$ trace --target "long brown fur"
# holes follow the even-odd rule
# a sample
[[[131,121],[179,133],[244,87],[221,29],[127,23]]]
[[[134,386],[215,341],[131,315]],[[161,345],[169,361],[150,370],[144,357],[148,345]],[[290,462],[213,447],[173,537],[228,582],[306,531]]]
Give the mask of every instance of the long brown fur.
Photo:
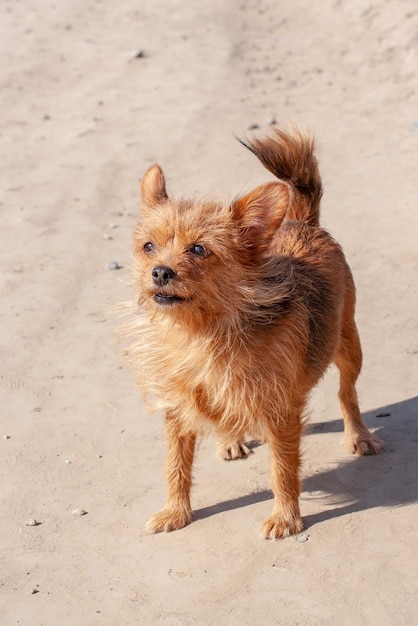
[[[363,356],[354,319],[355,291],[352,276],[339,244],[319,226],[319,206],[322,190],[312,137],[293,126],[266,137],[243,142],[280,181],[268,183],[231,202],[170,200],[161,168],[156,164],[147,171],[142,182],[142,218],[135,231],[135,286],[138,308],[126,329],[134,339],[128,353],[137,371],[139,385],[152,406],[166,410],[168,499],[165,506],[147,525],[150,532],[168,531],[186,526],[192,519],[190,496],[195,439],[212,429],[218,433],[220,455],[227,460],[247,456],[246,435],[266,440],[270,446],[274,508],[262,527],[263,537],[275,539],[302,531],[299,507],[300,442],[308,394],[332,361],[340,368],[340,399],[345,425],[345,442],[349,451],[358,454],[376,454],[383,445],[364,425],[359,410],[355,387]]]

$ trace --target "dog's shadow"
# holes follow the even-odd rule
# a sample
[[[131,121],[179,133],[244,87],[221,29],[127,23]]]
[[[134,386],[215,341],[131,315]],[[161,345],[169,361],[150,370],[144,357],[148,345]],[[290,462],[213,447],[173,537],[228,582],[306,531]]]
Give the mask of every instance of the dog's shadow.
[[[376,507],[392,507],[410,504],[418,501],[418,396],[408,400],[376,409],[363,414],[366,425],[375,431],[385,444],[384,451],[381,455],[350,458],[337,467],[305,477],[301,489],[309,494],[302,493],[302,510],[304,497],[311,497],[309,492],[321,492],[321,503],[326,502],[327,509],[315,514],[304,517],[304,526],[309,527],[324,520]],[[201,519],[224,512],[272,499],[272,492],[265,490],[196,510],[193,519]],[[313,424],[307,429],[307,436],[311,433],[343,432],[342,419],[329,422]]]

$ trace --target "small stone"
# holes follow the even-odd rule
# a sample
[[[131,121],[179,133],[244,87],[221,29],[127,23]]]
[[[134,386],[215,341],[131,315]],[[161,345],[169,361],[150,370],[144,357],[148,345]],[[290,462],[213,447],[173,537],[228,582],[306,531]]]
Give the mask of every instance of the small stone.
[[[38,523],[34,518],[29,518],[31,519],[26,520],[25,525],[28,526],[35,526],[39,525],[39,521]]]
[[[110,234],[106,233],[104,234],[104,238],[108,240],[112,240],[113,238]]]
[[[297,536],[296,541],[299,543],[304,543],[308,541],[309,537],[309,536],[303,533]]]
[[[72,511],[72,515],[79,517],[86,515],[88,513],[82,508],[77,508]]]
[[[277,123],[277,121],[275,117],[273,115],[266,120],[267,125],[276,125]]]
[[[6,440],[10,439],[11,437],[8,435],[4,435],[4,437],[2,437]]]
[[[34,594],[39,593],[39,590],[35,588],[32,588],[30,593],[33,595]]]
[[[118,270],[122,268],[123,267],[119,265],[117,261],[109,261],[107,264],[107,269],[112,270]]]
[[[141,58],[145,58],[146,56],[146,54],[144,50],[142,49],[138,49],[133,53],[132,58],[137,59]]]
[[[253,123],[248,126],[248,130],[255,130],[259,128],[259,124],[255,123]]]
[[[72,461],[68,459],[64,462],[67,464],[71,464],[72,462]]]

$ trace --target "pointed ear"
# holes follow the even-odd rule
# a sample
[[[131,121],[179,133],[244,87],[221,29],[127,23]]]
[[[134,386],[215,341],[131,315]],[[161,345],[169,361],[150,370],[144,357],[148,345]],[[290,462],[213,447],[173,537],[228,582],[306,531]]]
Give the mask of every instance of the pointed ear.
[[[247,248],[254,251],[254,254],[266,251],[273,237],[283,220],[290,204],[292,191],[287,183],[281,182],[272,182],[260,186],[246,195],[234,201],[232,206],[235,218],[241,226],[243,239]]]
[[[143,178],[141,185],[142,203],[143,207],[151,207],[162,202],[168,198],[166,191],[164,175],[159,165],[155,164],[148,169]]]

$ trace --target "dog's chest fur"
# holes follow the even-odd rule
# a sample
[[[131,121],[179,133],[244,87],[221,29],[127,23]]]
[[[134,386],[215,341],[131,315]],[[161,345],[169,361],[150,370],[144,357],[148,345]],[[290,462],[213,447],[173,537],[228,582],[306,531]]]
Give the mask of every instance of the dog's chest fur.
[[[254,434],[264,429],[263,422],[276,411],[278,406],[284,407],[291,402],[291,390],[298,372],[294,371],[294,343],[284,327],[279,333],[272,333],[269,342],[262,335],[264,331],[245,337],[221,337],[192,335],[170,320],[154,319],[146,324],[147,331],[143,333],[145,358],[141,369],[140,383],[149,393],[152,399],[157,398],[157,408],[178,413],[185,427],[204,432],[211,426],[231,432],[247,430]]]

